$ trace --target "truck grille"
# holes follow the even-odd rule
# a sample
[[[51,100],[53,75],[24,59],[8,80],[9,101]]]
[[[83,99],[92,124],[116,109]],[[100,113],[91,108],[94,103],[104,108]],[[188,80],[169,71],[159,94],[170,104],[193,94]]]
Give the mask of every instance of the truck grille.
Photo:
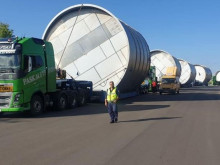
[[[0,93],[0,109],[3,108],[9,108],[9,107],[11,100],[12,93],[10,92],[3,92],[5,93]]]

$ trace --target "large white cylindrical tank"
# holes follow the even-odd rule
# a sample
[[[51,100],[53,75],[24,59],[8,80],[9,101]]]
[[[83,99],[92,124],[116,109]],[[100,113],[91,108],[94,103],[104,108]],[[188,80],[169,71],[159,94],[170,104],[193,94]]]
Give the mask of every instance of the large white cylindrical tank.
[[[219,82],[220,82],[220,71],[217,71],[215,75],[216,77],[216,81]]]
[[[77,80],[85,80],[92,81],[95,92],[96,91],[106,90],[109,86],[109,81],[114,81],[116,86],[117,86],[121,92],[127,92],[134,91],[141,83],[147,75],[150,65],[150,57],[148,45],[143,36],[138,32],[117,18],[111,13],[105,9],[96,5],[86,4],[72,6],[62,11],[54,17],[47,27],[43,35],[43,39],[51,42],[54,48],[56,64],[57,68],[66,69],[68,77],[72,77]]]
[[[176,75],[179,76],[180,76],[181,72],[181,66],[178,60],[170,54],[164,51],[160,50],[155,50],[150,52],[151,60],[151,66],[155,66],[156,70],[156,76],[159,82],[160,81],[161,81],[162,76],[165,75],[168,67],[177,67],[177,70]]]
[[[196,73],[196,83],[199,85],[208,85],[209,80],[210,81],[212,77],[212,73],[210,69],[204,66],[200,65],[195,65]]]
[[[181,67],[181,73],[180,78],[179,80],[182,85],[190,85],[195,81],[196,73],[195,66],[191,64],[184,60],[180,59],[179,60]]]

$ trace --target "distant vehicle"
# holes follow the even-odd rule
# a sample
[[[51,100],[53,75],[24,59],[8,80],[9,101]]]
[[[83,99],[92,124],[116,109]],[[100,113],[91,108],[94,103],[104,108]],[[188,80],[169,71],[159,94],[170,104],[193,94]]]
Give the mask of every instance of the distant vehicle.
[[[141,85],[141,89],[142,93],[155,92],[156,92],[158,88],[158,84],[156,74],[156,70],[155,66],[150,66],[149,72],[146,78]],[[156,90],[154,86],[154,91],[153,88],[153,82],[157,83],[156,84]]]
[[[177,76],[176,75],[177,68],[175,67],[168,67],[167,70],[166,75],[162,76],[162,80],[159,88],[159,92],[160,94],[165,93],[170,93],[174,94],[178,93],[179,95],[180,87],[179,77]]]
[[[56,70],[55,65],[54,54],[52,44],[43,40],[34,38],[23,38],[19,39],[5,39],[0,41],[0,113],[6,112],[29,111],[34,115],[39,114],[44,111],[47,106],[52,106],[56,109],[62,110],[68,108],[73,108],[79,105],[84,105],[90,98],[92,94],[92,82],[88,81],[76,81],[72,79],[65,79],[66,72],[60,69]]]

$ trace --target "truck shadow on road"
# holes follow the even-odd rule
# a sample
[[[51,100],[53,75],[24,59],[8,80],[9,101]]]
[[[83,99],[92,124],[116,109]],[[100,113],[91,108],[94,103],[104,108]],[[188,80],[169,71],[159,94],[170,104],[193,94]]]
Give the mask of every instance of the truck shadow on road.
[[[204,86],[194,86],[196,87],[185,88],[181,88],[181,90],[188,91],[204,91],[209,92],[207,91],[211,92],[215,92],[220,90],[219,86],[208,86],[210,87]]]
[[[102,104],[95,104],[91,103],[85,106],[73,109],[62,111],[48,111],[40,115],[34,117],[24,113],[8,114],[6,114],[0,117],[0,122],[3,121],[10,121],[10,119],[17,118],[41,118],[60,117],[77,116],[88,115],[107,114],[108,112],[106,107]],[[170,107],[168,106],[170,105],[139,105],[127,104],[129,105],[123,104],[119,104],[119,112],[134,111],[142,111],[153,110],[157,110]]]
[[[90,115],[94,115],[108,113],[107,108],[102,104],[90,104],[88,105],[83,107],[75,108],[77,109],[68,110],[60,112],[52,112],[46,113],[38,117],[58,117],[73,116]],[[119,112],[136,111],[142,111],[153,110],[157,110],[169,107],[169,105],[131,105],[119,104]]]
[[[204,93],[200,92],[195,93],[181,93],[177,95],[165,94],[161,95],[157,94],[153,94],[143,95],[137,97],[133,99],[129,99],[130,103],[135,102],[150,102],[167,101],[205,101],[220,100],[220,94]]]
[[[161,117],[159,118],[152,118],[140,119],[134,120],[120,121],[117,123],[122,123],[137,122],[152,121],[163,120],[178,119],[183,117]]]

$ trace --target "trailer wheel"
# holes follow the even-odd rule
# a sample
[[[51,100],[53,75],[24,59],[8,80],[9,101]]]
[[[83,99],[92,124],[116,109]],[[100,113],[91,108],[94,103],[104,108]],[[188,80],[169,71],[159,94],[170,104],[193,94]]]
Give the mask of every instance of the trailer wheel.
[[[86,94],[83,90],[81,93],[80,91],[79,98],[79,106],[82,106],[86,104],[87,102]]]
[[[31,107],[30,111],[31,115],[37,115],[42,113],[44,109],[44,105],[43,100],[39,95],[34,95],[31,100],[31,104],[30,102],[31,106],[30,104]]]
[[[76,95],[74,95],[69,102],[69,108],[76,108],[77,106],[77,102]]]
[[[57,110],[65,110],[67,107],[68,102],[67,99],[66,95],[62,94],[58,96],[58,101],[57,99],[56,105],[55,105]]]

